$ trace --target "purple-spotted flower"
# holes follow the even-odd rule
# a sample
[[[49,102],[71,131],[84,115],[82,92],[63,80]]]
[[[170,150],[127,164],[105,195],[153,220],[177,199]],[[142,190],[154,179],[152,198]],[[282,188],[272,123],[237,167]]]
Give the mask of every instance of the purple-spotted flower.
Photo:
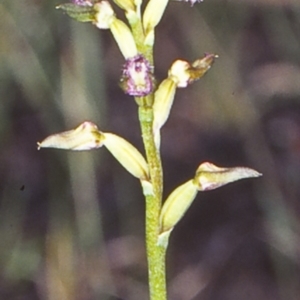
[[[154,81],[153,72],[153,68],[148,61],[143,55],[139,54],[135,56],[126,60],[126,62],[123,67],[123,72],[121,80],[121,86],[125,93],[129,95],[137,97],[141,97],[145,96],[149,94],[153,91],[154,86],[153,81]]]

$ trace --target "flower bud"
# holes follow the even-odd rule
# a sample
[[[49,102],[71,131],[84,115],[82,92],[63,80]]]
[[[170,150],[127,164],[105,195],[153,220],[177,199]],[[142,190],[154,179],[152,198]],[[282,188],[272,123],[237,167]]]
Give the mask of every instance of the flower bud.
[[[134,0],[113,0],[120,8],[126,11],[136,11],[136,6],[134,2]]]
[[[126,17],[130,24],[131,25],[133,25],[140,21],[141,17],[140,7],[141,7],[142,0],[113,0],[119,7],[125,11],[125,13]]]
[[[125,58],[126,59],[134,57],[138,54],[137,48],[132,34],[128,26],[122,21],[116,18],[115,18],[111,24],[110,25],[110,29],[118,45],[121,52]]]
[[[197,170],[195,175],[194,182],[197,187],[199,191],[205,191],[212,190],[232,182],[246,178],[257,177],[262,176],[262,174],[252,169],[244,167],[222,168],[208,162],[205,162],[200,165]]]
[[[107,1],[102,1],[95,4],[94,8],[96,11],[95,19],[94,23],[98,28],[103,29],[110,29],[113,36],[118,45],[121,52],[126,59],[136,56],[138,54],[136,45],[132,34],[128,26],[122,21],[116,18],[115,14],[109,2]]]
[[[55,148],[71,150],[89,150],[98,148],[102,146],[104,137],[97,127],[94,123],[90,122],[84,122],[75,129],[73,130],[63,132],[56,134],[51,135],[42,141],[38,143],[38,149],[43,148]]]
[[[94,5],[94,8],[96,12],[95,20],[94,24],[100,29],[106,29],[110,28],[111,23],[116,19],[113,9],[108,1],[100,1]]]
[[[194,183],[193,180],[189,180],[189,181],[181,185],[174,190],[169,196],[163,205],[160,216],[160,233],[162,233],[171,230],[181,219],[194,200],[197,194],[197,187]]]
[[[160,21],[167,5],[169,1],[170,0],[150,0],[147,5],[144,12],[143,18],[143,22],[144,30],[146,38],[147,40],[147,37],[148,33],[153,32],[153,30],[157,25]]]
[[[114,134],[110,133],[103,133],[104,138],[103,139],[103,143],[104,145],[118,161],[124,168],[134,176],[142,180],[146,180],[149,179],[149,175],[148,166],[143,156],[134,146],[124,139]]]

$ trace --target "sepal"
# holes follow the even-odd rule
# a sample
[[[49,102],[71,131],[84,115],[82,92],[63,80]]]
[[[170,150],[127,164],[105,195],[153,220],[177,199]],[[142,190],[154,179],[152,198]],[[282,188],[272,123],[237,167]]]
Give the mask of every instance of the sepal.
[[[258,177],[262,176],[262,174],[252,169],[244,167],[238,167],[226,168],[220,167],[208,162],[206,162],[201,164],[198,168],[194,179],[194,183],[197,187],[199,191],[206,191],[215,189],[232,182],[240,180],[246,178]]]
[[[76,128],[72,130],[67,131],[51,135],[44,139],[42,142],[38,142],[38,149],[43,148],[56,148],[68,150],[73,150],[77,151],[86,150],[96,149],[102,146],[104,137],[102,133],[98,131],[98,127],[94,123],[90,122],[84,122]]]
[[[198,59],[192,63],[192,68],[190,69],[190,73],[191,79],[190,83],[203,77],[206,73],[211,67],[215,61],[215,59],[219,57],[217,54],[204,54],[206,55],[202,58]]]
[[[178,88],[185,88],[190,84],[204,76],[204,75],[211,67],[213,63],[218,56],[214,54],[205,54],[204,58],[198,59],[191,64],[188,61],[178,60],[173,63],[170,69],[168,74],[171,79],[175,82]]]

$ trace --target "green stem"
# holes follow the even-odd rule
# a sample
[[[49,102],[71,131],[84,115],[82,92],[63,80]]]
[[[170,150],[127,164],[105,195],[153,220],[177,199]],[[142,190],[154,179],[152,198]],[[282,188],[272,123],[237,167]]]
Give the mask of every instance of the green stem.
[[[136,20],[136,22],[130,24],[131,26],[133,36],[137,46],[138,51],[144,55],[145,57],[150,63],[153,67],[154,62],[153,59],[153,46],[149,46],[144,44],[145,35],[144,34],[143,26],[141,20]]]
[[[166,250],[163,246],[158,245],[159,225],[159,217],[161,209],[162,197],[162,191],[163,179],[161,161],[159,152],[156,147],[154,140],[152,127],[153,121],[153,109],[149,106],[139,106],[139,118],[141,126],[142,136],[146,153],[149,169],[151,181],[153,188],[153,195],[146,195],[146,241],[148,264],[148,270],[150,294],[150,300],[166,300],[166,281],[165,260]],[[145,102],[152,102],[150,99]]]
[[[150,175],[150,179],[153,189],[153,194],[149,195],[145,195],[146,201],[146,242],[148,266],[148,278],[150,293],[150,300],[167,300],[166,283],[166,275],[165,264],[166,248],[158,244],[159,228],[159,219],[162,203],[163,175],[160,154],[155,144],[153,132],[153,108],[154,94],[151,94],[145,97],[135,98],[135,99],[139,106],[139,118],[142,134]],[[149,61],[152,66],[153,64],[153,47],[147,46],[144,45],[144,34],[141,19],[134,24],[131,24],[133,35],[137,45],[139,52],[143,54]]]

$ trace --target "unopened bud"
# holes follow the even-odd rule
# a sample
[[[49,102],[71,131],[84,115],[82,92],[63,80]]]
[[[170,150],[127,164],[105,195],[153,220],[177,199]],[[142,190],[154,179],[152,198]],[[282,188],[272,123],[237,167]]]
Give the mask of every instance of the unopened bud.
[[[136,6],[134,2],[134,0],[113,0],[120,8],[126,11],[134,11],[136,10]]]
[[[118,45],[121,52],[125,58],[126,59],[134,57],[138,54],[137,48],[132,33],[129,28],[124,22],[120,20],[115,18],[111,24],[110,25],[110,29]]]
[[[152,34],[154,34],[153,30],[157,25],[160,21],[162,17],[167,5],[169,1],[170,0],[150,0],[147,5],[144,12],[143,18],[143,22],[144,30],[146,38],[147,40],[147,35],[152,32]]]
[[[110,28],[111,23],[116,19],[113,9],[108,1],[100,1],[94,5],[94,9],[96,10],[96,18],[94,24],[100,29],[106,29]]]

